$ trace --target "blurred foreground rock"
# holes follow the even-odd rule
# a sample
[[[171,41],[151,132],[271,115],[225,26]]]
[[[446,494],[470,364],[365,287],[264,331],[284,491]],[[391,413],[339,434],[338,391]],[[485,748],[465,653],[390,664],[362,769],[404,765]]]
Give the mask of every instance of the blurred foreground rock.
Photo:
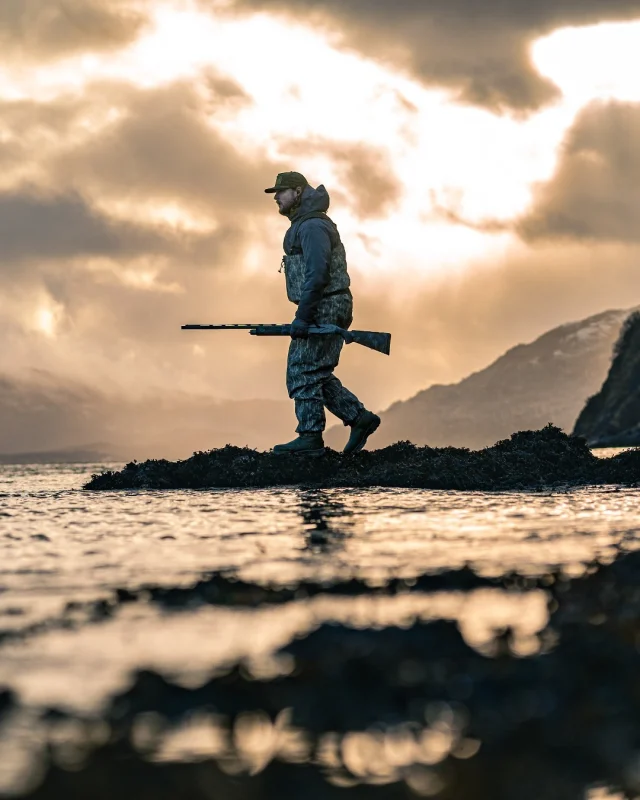
[[[546,578],[550,623],[529,642],[518,641],[512,629],[498,631],[490,646],[479,651],[469,647],[452,621],[415,622],[407,627],[360,629],[326,624],[275,654],[272,663],[257,667],[244,663],[233,665],[196,687],[179,686],[151,671],[138,671],[128,689],[113,697],[100,717],[79,719],[60,709],[43,710],[49,752],[38,787],[21,796],[35,800],[113,800],[211,800],[271,800],[275,798],[337,798],[393,800],[420,797],[454,800],[584,800],[595,787],[615,787],[632,799],[640,791],[640,555],[632,552],[575,580],[552,574]],[[0,692],[0,732],[18,706],[17,698]]]

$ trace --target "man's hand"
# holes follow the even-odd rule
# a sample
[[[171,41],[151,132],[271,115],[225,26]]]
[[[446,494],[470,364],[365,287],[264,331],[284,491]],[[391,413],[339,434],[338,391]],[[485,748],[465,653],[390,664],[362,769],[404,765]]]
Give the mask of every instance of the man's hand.
[[[308,338],[309,323],[303,320],[295,317],[291,324],[290,329],[290,335],[292,339],[304,339]]]

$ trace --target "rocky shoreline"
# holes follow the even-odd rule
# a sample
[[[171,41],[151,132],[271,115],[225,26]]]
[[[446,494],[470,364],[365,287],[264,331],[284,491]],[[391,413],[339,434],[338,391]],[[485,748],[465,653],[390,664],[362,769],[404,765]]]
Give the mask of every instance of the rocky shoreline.
[[[282,456],[229,445],[206,452],[198,452],[183,461],[153,460],[129,463],[120,471],[108,471],[94,475],[84,488],[90,490],[243,488],[262,488],[278,486],[333,487],[384,487],[494,491],[614,484],[634,486],[640,482],[640,451],[628,451],[611,458],[598,458],[592,454],[585,439],[567,434],[552,424],[536,431],[522,431],[483,450],[471,451],[465,448],[440,448],[418,447],[409,442],[400,442],[380,450],[364,451],[350,457],[330,450],[321,458]]]

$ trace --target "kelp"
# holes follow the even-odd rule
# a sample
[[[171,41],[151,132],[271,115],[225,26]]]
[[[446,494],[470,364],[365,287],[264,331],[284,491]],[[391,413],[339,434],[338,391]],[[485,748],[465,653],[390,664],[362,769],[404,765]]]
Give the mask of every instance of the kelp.
[[[409,442],[399,442],[386,448],[349,455],[329,450],[321,457],[281,455],[228,445],[223,448],[197,452],[187,459],[178,461],[156,460],[129,463],[121,471],[108,471],[94,475],[84,488],[91,490],[251,488],[282,486],[329,487],[392,487],[492,491],[592,485],[612,483],[634,485],[640,480],[640,451],[631,451],[606,459],[594,457],[584,438],[568,435],[552,424],[536,431],[520,431],[490,447],[477,451],[451,447],[439,448],[419,447]]]

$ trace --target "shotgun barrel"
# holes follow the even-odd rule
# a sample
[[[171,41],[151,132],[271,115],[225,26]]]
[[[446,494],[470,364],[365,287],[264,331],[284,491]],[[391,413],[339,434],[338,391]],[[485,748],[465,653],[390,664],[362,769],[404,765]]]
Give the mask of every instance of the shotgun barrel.
[[[334,325],[326,324],[310,325],[308,331],[309,335],[340,335],[348,345],[353,342],[386,355],[390,355],[391,334],[382,332],[347,330]],[[241,324],[189,324],[181,326],[181,330],[248,330],[251,335],[262,336],[290,336],[290,324],[277,324],[263,323],[257,324],[243,323]]]

